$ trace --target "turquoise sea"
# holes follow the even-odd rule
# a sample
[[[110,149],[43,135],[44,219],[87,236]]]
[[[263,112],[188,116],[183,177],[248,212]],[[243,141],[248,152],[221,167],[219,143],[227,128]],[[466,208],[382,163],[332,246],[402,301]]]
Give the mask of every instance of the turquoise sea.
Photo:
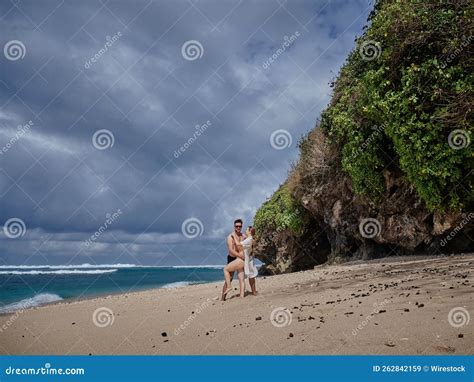
[[[0,313],[5,313],[27,308],[65,299],[81,298],[156,288],[171,288],[194,284],[223,280],[222,266],[192,266],[158,267],[139,266],[131,264],[115,264],[101,265],[81,264],[83,265],[27,266],[0,266]]]

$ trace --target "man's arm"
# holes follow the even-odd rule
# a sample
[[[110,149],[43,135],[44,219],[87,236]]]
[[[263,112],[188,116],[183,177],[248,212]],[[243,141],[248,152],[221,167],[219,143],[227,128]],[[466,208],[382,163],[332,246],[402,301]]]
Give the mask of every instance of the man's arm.
[[[242,252],[237,252],[234,248],[233,242],[234,240],[230,234],[227,239],[227,244],[229,252],[229,253],[235,257],[238,257],[242,259],[246,259],[245,258]]]

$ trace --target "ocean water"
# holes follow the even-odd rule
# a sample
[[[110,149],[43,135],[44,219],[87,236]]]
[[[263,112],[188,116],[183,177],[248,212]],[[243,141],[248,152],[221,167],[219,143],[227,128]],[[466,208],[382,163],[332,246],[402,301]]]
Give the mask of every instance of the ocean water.
[[[223,280],[222,266],[174,267],[147,267],[130,264],[120,264],[98,265],[83,264],[81,265],[53,266],[0,266],[0,313],[6,313],[51,302],[74,298],[80,298],[135,291],[156,288],[171,288],[194,284]]]

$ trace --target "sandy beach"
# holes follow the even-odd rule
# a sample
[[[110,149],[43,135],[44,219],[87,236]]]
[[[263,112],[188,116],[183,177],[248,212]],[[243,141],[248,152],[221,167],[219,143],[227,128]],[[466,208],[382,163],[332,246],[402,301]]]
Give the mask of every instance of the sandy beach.
[[[171,289],[158,289],[70,302],[63,302],[0,316],[0,353],[6,354],[274,354],[472,354],[474,350],[473,323],[469,322],[474,296],[472,273],[474,262],[474,254],[445,257],[390,258],[364,263],[348,263],[340,265],[324,265],[305,272],[258,278],[257,284],[259,295],[239,298],[235,289],[224,303],[217,299],[223,283],[203,284]]]

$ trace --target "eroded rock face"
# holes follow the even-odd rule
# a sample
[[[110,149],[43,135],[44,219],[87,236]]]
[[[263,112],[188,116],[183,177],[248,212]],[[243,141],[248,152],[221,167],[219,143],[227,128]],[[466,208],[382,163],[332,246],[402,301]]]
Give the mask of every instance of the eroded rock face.
[[[330,250],[330,246],[327,237],[316,222],[312,221],[306,227],[302,235],[297,236],[288,230],[278,230],[271,232],[265,232],[259,235],[259,239],[254,250],[257,257],[266,264],[261,270],[260,274],[276,274],[285,273],[308,269],[327,261]]]
[[[354,194],[350,179],[342,172],[336,150],[322,145],[317,151],[320,158],[314,158],[313,163],[305,163],[306,168],[296,168],[296,181],[289,179],[290,189],[294,198],[309,214],[309,223],[302,236],[296,237],[288,232],[265,232],[261,234],[256,250],[257,256],[268,265],[264,268],[270,273],[281,273],[310,268],[329,259],[342,258],[366,259],[393,255],[416,254],[432,254],[470,252],[474,250],[474,212],[449,211],[432,213],[426,208],[412,188],[404,182],[401,172],[397,168],[384,170],[385,192],[377,201]]]
[[[436,211],[433,215],[433,226],[432,235],[441,235],[453,229],[456,225],[459,219],[459,214],[454,213],[452,212],[448,212],[443,214]]]
[[[463,226],[463,233],[452,239],[449,247],[441,248],[441,239],[461,223],[466,214],[450,211],[444,214],[437,213],[433,214],[429,212],[411,188],[405,184],[400,176],[387,170],[385,176],[387,182],[386,191],[377,204],[370,201],[366,198],[355,195],[351,188],[349,179],[343,176],[334,178],[325,185],[315,189],[311,192],[305,191],[300,197],[302,203],[315,218],[323,220],[331,244],[333,256],[354,256],[363,258],[374,257],[378,251],[378,256],[411,252],[435,253],[449,250],[458,251],[462,249],[468,251],[473,249],[473,244],[469,237],[468,231],[472,232],[473,218]]]

